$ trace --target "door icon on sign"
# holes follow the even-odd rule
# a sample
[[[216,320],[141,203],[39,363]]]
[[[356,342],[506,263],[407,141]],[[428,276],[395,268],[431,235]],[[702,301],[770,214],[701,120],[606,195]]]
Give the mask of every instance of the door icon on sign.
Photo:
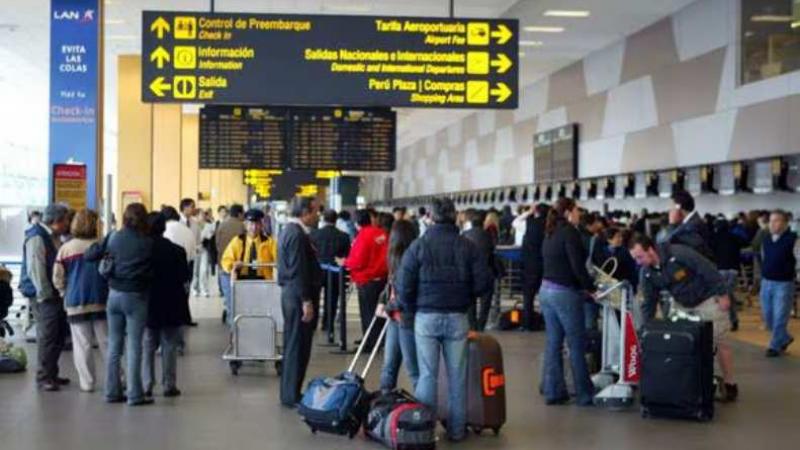
[[[489,23],[485,22],[474,22],[468,23],[467,30],[467,41],[468,45],[488,45],[490,40],[490,30]]]
[[[173,82],[173,94],[175,99],[194,99],[196,96],[196,76],[175,76]]]
[[[192,46],[174,46],[174,55],[173,60],[175,69],[196,69],[196,47]]]
[[[196,17],[176,16],[174,19],[174,39],[195,39],[197,32]]]

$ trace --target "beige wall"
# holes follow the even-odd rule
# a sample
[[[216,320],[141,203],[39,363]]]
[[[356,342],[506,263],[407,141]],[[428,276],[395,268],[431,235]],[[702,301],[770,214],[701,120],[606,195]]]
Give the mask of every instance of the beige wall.
[[[198,207],[215,209],[220,205],[236,202],[246,203],[247,190],[242,181],[242,170],[202,170],[198,169],[199,119],[198,114],[183,114],[181,105],[165,104],[146,104],[141,102],[141,59],[139,55],[119,56],[118,82],[119,92],[119,130],[117,179],[117,218],[121,217],[122,193],[132,191],[141,193],[143,201],[148,208],[159,208],[163,203],[177,207],[181,198],[188,197],[198,200],[200,193],[210,196],[210,200],[198,201]]]

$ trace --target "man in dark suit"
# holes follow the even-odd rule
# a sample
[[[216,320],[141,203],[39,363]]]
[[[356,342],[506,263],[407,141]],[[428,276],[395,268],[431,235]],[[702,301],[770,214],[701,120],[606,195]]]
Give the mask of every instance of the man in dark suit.
[[[346,258],[350,251],[350,239],[348,234],[336,228],[338,216],[335,210],[329,209],[323,213],[323,227],[313,230],[310,237],[317,251],[317,255],[320,263],[329,266],[337,266],[336,258]],[[323,277],[323,287],[325,294],[326,307],[323,312],[322,323],[322,329],[326,330],[329,322],[335,317],[338,303],[339,288],[339,278],[337,273],[326,272]],[[330,334],[333,330],[328,330]]]
[[[466,220],[470,224],[469,229],[463,232],[463,236],[474,244],[478,250],[480,256],[485,262],[490,273],[493,273],[495,269],[495,246],[492,238],[488,231],[484,229],[483,225],[485,218],[485,213],[470,208],[466,213]],[[484,295],[478,299],[479,304],[474,305],[470,308],[469,313],[470,328],[477,331],[481,332],[485,329],[490,311],[492,296],[494,289],[492,288]]]
[[[671,230],[667,235],[666,241],[672,244],[682,244],[690,247],[697,251],[712,262],[716,263],[715,256],[711,247],[711,233],[705,221],[695,209],[695,202],[691,194],[686,191],[676,191],[671,197],[673,205],[669,212],[669,221]]]
[[[308,232],[318,224],[318,206],[316,200],[310,197],[296,197],[291,204],[291,218],[280,234],[278,245],[278,283],[282,288],[281,293],[282,309],[284,317],[284,344],[283,367],[281,378],[280,400],[283,406],[292,408],[300,401],[301,389],[310,357],[317,315],[318,301],[322,278],[321,269]]]
[[[546,217],[550,207],[544,203],[540,203],[534,207],[534,213],[527,218],[526,229],[521,248],[523,272],[522,276],[523,284],[523,329],[534,330],[533,316],[534,312],[534,300],[541,286],[543,269],[542,247]]]

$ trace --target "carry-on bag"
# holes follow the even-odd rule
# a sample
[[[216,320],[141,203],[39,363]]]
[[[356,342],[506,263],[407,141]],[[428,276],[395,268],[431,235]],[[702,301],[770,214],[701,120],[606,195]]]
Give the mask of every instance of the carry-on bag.
[[[394,450],[431,450],[436,448],[436,417],[434,411],[419,402],[410,394],[403,390],[394,390],[389,392],[376,394],[370,403],[370,408],[364,426],[365,434],[370,438],[383,444],[387,447]]]
[[[506,421],[506,407],[505,380],[502,350],[497,340],[488,334],[476,333],[470,333],[468,340],[467,383],[467,426],[473,430],[476,434],[480,434],[484,429],[492,429],[496,436]],[[438,386],[438,413],[440,419],[447,419],[449,409],[447,375],[444,360],[440,359]]]
[[[641,393],[641,412],[643,417],[659,417],[708,421],[714,418],[714,362],[713,327],[712,322],[683,320],[671,321],[656,320],[645,324],[642,336],[642,357],[640,387]]]
[[[298,407],[298,412],[311,429],[312,433],[319,431],[335,434],[346,435],[352,438],[357,434],[368,411],[369,394],[364,385],[364,380],[377,353],[380,348],[380,344],[386,332],[388,322],[387,320],[380,332],[377,342],[372,351],[366,365],[360,375],[355,372],[355,366],[364,348],[366,342],[375,325],[377,317],[374,317],[350,365],[346,371],[334,377],[318,377],[310,381]]]
[[[17,347],[0,339],[0,373],[16,373],[25,371],[27,366],[27,356],[25,351],[22,347]]]

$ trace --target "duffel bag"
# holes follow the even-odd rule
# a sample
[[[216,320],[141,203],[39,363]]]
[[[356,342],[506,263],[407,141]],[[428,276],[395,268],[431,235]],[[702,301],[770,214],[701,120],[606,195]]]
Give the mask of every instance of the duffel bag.
[[[396,390],[385,393],[380,393],[371,402],[369,412],[364,425],[365,434],[372,439],[377,441],[394,450],[425,450],[436,449],[436,417],[432,410],[419,402],[407,392],[402,390]]]
[[[16,373],[25,371],[27,364],[27,356],[25,350],[22,348],[3,343],[0,340],[0,373]]]

